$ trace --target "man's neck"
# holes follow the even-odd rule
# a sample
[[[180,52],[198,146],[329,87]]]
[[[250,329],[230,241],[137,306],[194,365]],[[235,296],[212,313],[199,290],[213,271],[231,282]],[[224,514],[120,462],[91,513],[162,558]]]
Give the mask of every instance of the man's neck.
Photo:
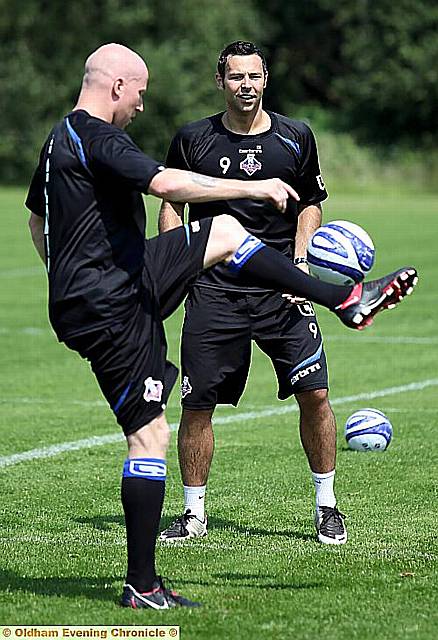
[[[228,109],[224,114],[222,118],[222,122],[226,129],[230,130],[231,132],[243,135],[256,134],[262,133],[270,129],[271,125],[271,119],[267,112],[260,107],[255,113],[237,113]]]
[[[112,122],[112,114],[111,109],[104,105],[100,103],[100,102],[95,95],[90,96],[86,94],[81,94],[78,99],[78,101],[73,110],[82,110],[86,111],[89,115],[100,119],[110,123]]]

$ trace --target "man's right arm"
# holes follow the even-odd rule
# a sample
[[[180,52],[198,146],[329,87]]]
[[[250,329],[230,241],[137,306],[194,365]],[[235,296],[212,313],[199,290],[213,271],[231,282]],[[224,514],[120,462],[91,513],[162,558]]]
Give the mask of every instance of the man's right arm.
[[[299,196],[288,184],[277,178],[265,180],[250,181],[216,178],[182,170],[169,168],[161,171],[155,175],[149,183],[148,192],[167,201],[183,203],[190,202],[202,203],[214,200],[243,199],[265,200],[269,201],[282,212],[286,211],[287,201],[290,196],[299,202]]]
[[[33,243],[39,255],[45,264],[45,255],[44,232],[44,218],[33,213],[32,212],[29,221],[29,226]]]
[[[95,171],[103,171],[103,176],[109,173],[117,176],[134,189],[148,193],[169,202],[186,203],[202,203],[214,200],[243,199],[265,200],[271,202],[279,211],[285,212],[289,196],[299,201],[299,196],[288,184],[277,178],[267,180],[247,181],[210,177],[182,169],[164,168],[159,163],[142,153],[138,147],[126,136],[119,134],[97,138],[90,147],[92,164]]]
[[[158,223],[158,229],[160,234],[182,225],[183,223],[184,208],[185,204],[181,203],[170,202],[163,200],[160,209]]]

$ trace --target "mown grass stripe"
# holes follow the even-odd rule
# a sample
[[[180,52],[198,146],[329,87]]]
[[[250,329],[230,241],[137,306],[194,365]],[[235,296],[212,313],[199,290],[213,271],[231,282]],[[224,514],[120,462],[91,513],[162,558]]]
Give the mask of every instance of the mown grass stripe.
[[[31,460],[53,457],[69,451],[74,451],[113,443],[123,440],[124,436],[120,432],[101,436],[94,436],[80,440],[62,443],[18,453],[7,456],[0,457],[0,469]],[[331,399],[331,405],[340,405],[361,400],[370,400],[381,397],[425,389],[429,387],[438,386],[438,378],[433,378],[398,386],[390,387],[379,390]],[[281,415],[295,412],[299,410],[296,404],[269,407],[261,410],[248,412],[241,412],[226,416],[217,416],[214,421],[215,425],[223,425],[248,420],[253,420],[276,415]],[[177,430],[178,424],[173,422],[170,426],[172,430]]]

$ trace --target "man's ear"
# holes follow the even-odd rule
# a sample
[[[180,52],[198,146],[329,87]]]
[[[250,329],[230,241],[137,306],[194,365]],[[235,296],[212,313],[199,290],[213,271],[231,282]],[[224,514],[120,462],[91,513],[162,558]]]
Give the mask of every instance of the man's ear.
[[[263,88],[266,88],[268,79],[268,72],[265,72],[264,83]]]
[[[216,72],[215,76],[216,84],[218,89],[223,90],[224,88],[224,83],[222,78],[220,74]]]
[[[121,97],[125,89],[125,83],[123,78],[118,78],[114,81],[113,86],[113,92],[117,97]]]

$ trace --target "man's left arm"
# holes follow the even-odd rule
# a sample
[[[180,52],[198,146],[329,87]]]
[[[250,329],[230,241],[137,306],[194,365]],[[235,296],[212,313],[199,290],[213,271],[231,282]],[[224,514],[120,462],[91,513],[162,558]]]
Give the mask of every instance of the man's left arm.
[[[322,207],[320,203],[307,205],[305,204],[299,206],[299,212],[295,242],[294,260],[307,259],[307,247],[309,239],[317,228],[321,225],[322,217]],[[296,265],[308,273],[308,266],[306,262],[303,262]]]
[[[309,270],[307,260],[307,245],[310,238],[316,229],[321,225],[322,217],[322,207],[320,203],[307,205],[299,205],[299,213],[295,241],[294,262],[297,261],[296,266],[309,275]],[[288,300],[291,304],[299,304],[305,301],[305,299],[288,294],[283,294],[283,297]]]

